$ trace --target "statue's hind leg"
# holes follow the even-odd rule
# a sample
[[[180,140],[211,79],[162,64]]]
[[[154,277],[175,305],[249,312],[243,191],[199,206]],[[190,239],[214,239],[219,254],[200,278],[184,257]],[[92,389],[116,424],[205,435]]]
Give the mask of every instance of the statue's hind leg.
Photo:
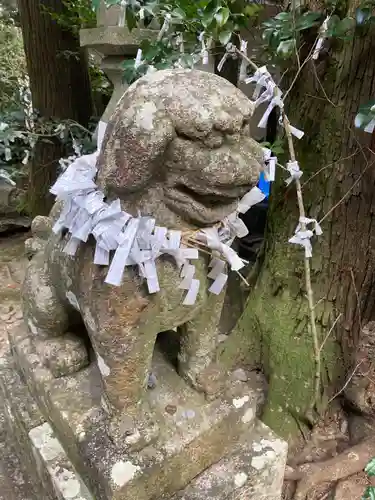
[[[88,364],[88,355],[83,339],[69,333],[70,321],[70,315],[65,304],[61,303],[51,282],[48,268],[45,262],[44,252],[40,252],[33,257],[27,269],[22,294],[24,319],[28,329],[34,339],[34,344],[42,361],[51,371],[55,377],[66,375],[77,371]]]
[[[207,302],[204,307],[192,320],[187,322],[178,329],[180,335],[179,372],[183,378],[189,382],[193,387],[199,391],[204,393],[209,399],[214,397],[221,392],[223,383],[222,370],[215,362],[218,340],[218,335],[219,325],[225,293],[223,292],[218,296],[212,294],[208,294]]]

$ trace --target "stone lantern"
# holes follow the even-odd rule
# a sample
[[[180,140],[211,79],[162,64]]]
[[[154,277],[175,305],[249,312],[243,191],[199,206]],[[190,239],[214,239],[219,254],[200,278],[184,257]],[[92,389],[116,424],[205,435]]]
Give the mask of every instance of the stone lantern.
[[[155,40],[157,36],[158,30],[145,28],[135,29],[131,32],[125,27],[120,26],[121,8],[119,5],[114,5],[107,8],[104,1],[105,0],[101,0],[97,16],[97,27],[80,30],[80,42],[81,46],[96,52],[101,56],[101,68],[112,82],[114,86],[113,94],[101,119],[102,122],[107,123],[114,110],[117,103],[128,86],[123,80],[123,62],[127,59],[133,59],[136,55],[138,49],[141,42],[146,39],[151,40]]]

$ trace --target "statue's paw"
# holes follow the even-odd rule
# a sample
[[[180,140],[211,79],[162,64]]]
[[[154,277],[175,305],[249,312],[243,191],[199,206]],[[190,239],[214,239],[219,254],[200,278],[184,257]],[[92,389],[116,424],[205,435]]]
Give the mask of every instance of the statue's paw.
[[[138,411],[138,416],[132,417],[125,413],[113,416],[111,419],[109,427],[109,435],[113,442],[119,447],[124,447],[129,450],[134,451],[138,451],[149,445],[157,439],[159,434],[159,428],[156,422],[155,417],[148,407],[143,406],[142,409]]]
[[[180,373],[183,378],[199,392],[203,392],[207,400],[211,400],[215,399],[221,395],[225,388],[225,383],[227,378],[225,370],[221,366],[214,363],[211,363],[205,368],[198,371],[193,365],[185,369],[180,365]]]
[[[36,345],[38,353],[46,367],[50,370],[53,376],[57,378],[77,372],[89,365],[89,359],[87,350],[83,340],[72,334],[66,334],[61,337],[50,338],[46,340],[37,341]]]

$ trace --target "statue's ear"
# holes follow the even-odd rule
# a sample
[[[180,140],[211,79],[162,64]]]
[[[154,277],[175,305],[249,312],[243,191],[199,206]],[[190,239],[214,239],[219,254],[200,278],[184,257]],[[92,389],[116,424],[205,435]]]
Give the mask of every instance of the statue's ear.
[[[163,105],[152,101],[138,100],[132,103],[124,97],[120,102],[114,114],[107,127],[98,161],[98,176],[97,181],[100,188],[107,194],[119,195],[134,192],[148,185],[152,179],[162,179],[165,174],[163,156],[174,135],[174,126]]]

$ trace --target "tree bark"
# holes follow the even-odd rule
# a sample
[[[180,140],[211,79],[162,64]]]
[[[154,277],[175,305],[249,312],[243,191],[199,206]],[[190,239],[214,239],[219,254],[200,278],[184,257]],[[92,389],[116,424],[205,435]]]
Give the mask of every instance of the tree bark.
[[[43,119],[72,119],[86,126],[92,112],[92,107],[90,83],[86,58],[80,47],[78,38],[70,31],[64,29],[51,17],[50,12],[63,13],[66,8],[61,0],[18,0],[19,9],[32,96],[33,106]],[[64,147],[57,138],[51,143],[38,141],[30,170],[29,207],[32,215],[47,214],[51,208],[53,200],[49,193],[49,188],[55,179],[58,171],[58,161],[64,154]]]
[[[331,50],[326,60],[308,63],[286,102],[286,109],[292,124],[305,131],[305,137],[296,144],[296,155],[303,173],[301,181],[307,216],[322,221],[323,235],[313,240],[312,281],[315,299],[320,346],[328,335],[322,351],[322,393],[316,409],[320,414],[324,411],[330,398],[346,383],[348,375],[353,370],[352,359],[359,340],[361,325],[375,318],[375,154],[368,149],[374,145],[370,135],[354,129],[354,118],[360,106],[375,96],[375,33],[371,31],[364,36],[358,36]],[[305,416],[312,400],[315,366],[304,279],[303,248],[287,243],[295,230],[299,217],[294,186],[285,188],[285,173],[281,169],[272,191],[264,260],[255,286],[250,295],[244,311],[229,339],[222,349],[221,361],[230,368],[242,361],[251,367],[263,369],[269,380],[268,402],[264,415],[264,421],[286,438],[295,438],[307,423]],[[329,332],[337,317],[336,326]]]

